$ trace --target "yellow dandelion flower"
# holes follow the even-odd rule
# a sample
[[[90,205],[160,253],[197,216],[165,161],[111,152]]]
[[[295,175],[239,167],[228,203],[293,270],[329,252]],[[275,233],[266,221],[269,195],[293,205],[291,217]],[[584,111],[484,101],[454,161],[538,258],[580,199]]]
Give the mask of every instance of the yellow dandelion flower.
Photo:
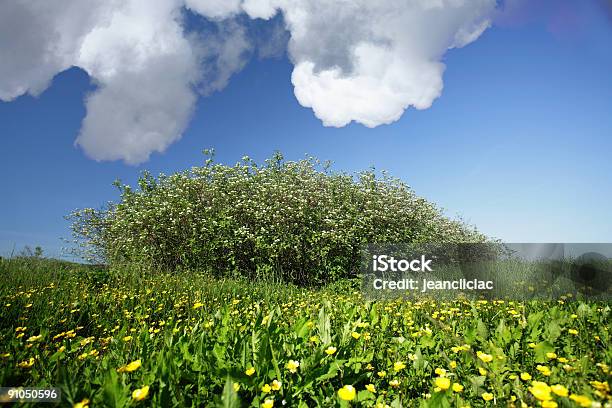
[[[392,387],[398,387],[399,385],[399,381],[396,379],[394,379],[390,381],[389,384]]]
[[[298,361],[290,360],[289,360],[286,365],[286,368],[292,373],[296,373],[298,368],[299,368],[300,364]]]
[[[251,367],[245,370],[245,374],[248,376],[252,376],[255,372],[256,371],[255,368]]]
[[[520,376],[521,380],[526,381],[528,381],[532,379],[532,376],[528,373],[524,372],[520,374]]]
[[[345,385],[345,386],[338,390],[338,395],[341,400],[349,401],[353,400],[356,396],[356,392],[355,388],[351,385]]]
[[[329,355],[333,355],[337,350],[337,348],[332,346],[328,347],[325,351],[325,353]]]
[[[582,407],[590,407],[592,403],[591,399],[583,395],[571,394],[569,398],[573,401],[575,402]]]
[[[198,302],[194,303],[194,304],[192,308],[195,309],[193,310],[198,309],[204,306],[205,305],[201,302]]]
[[[121,373],[126,372],[132,372],[136,370],[140,367],[141,367],[141,360],[139,359],[117,369],[117,371]]]
[[[357,332],[352,332],[351,335],[354,339],[359,339],[361,336],[361,334]]]
[[[378,371],[377,374],[380,378],[384,378],[386,375],[386,371]]]
[[[435,386],[441,390],[446,390],[450,388],[451,382],[449,378],[445,377],[436,377],[434,381]]]
[[[546,353],[547,358],[551,359],[555,359],[557,358],[557,354],[553,352],[550,352]]]
[[[564,386],[560,384],[555,384],[550,387],[552,392],[557,395],[563,397],[567,397],[569,393],[567,388]]]
[[[80,345],[83,346],[87,345],[88,344],[93,342],[94,337],[89,337],[80,341]]]
[[[492,355],[484,353],[485,352],[479,351],[477,353],[477,357],[481,360],[486,363],[491,362],[493,359]]]
[[[463,391],[464,390],[464,386],[458,383],[454,383],[452,386],[452,390],[455,392],[459,393]]]
[[[551,393],[551,389],[545,382],[537,381],[533,381],[531,387],[529,387],[529,390],[533,396],[537,399],[541,401],[546,401],[552,399]]]
[[[140,401],[146,399],[149,393],[149,387],[150,386],[146,385],[141,388],[137,389],[132,392],[132,399],[136,401]]]
[[[271,386],[268,384],[264,384],[261,388],[262,392],[267,393],[269,393],[271,390]]]
[[[75,403],[73,406],[73,408],[88,408],[89,406],[90,400],[86,398],[85,398],[79,402]]]
[[[22,362],[18,363],[18,367],[23,368],[30,368],[34,365],[35,361],[36,360],[32,357],[27,360],[21,361]]]
[[[549,400],[545,401],[542,401],[541,403],[541,407],[546,408],[557,408],[558,406],[558,405],[555,401]]]
[[[233,388],[235,392],[238,392],[240,389],[240,384],[238,382],[234,382],[233,384]]]
[[[483,400],[488,402],[489,401],[493,400],[494,396],[492,393],[484,392],[481,396]]]
[[[273,408],[274,404],[274,400],[272,399],[266,399],[261,405],[262,408]]]
[[[397,361],[399,362],[395,362],[393,367],[396,372],[400,371],[406,367],[405,363],[401,361]]]
[[[548,366],[538,365],[537,364],[536,368],[541,374],[545,376],[549,376],[551,375],[551,371],[549,367]]]
[[[590,384],[597,390],[605,393],[609,393],[610,392],[610,388],[607,382],[593,381],[591,381]]]
[[[42,335],[37,335],[29,337],[26,341],[29,342],[35,342],[41,339],[42,337]]]
[[[277,391],[281,389],[282,383],[279,381],[275,379],[274,379],[271,385],[272,390]]]
[[[368,384],[365,386],[366,390],[367,390],[372,393],[376,393],[376,389],[374,384]]]

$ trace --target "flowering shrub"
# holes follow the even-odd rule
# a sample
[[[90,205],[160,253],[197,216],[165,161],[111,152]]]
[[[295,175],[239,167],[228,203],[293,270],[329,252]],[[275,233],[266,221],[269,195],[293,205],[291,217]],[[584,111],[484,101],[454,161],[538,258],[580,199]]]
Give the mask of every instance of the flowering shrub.
[[[98,254],[111,264],[139,263],[158,269],[202,269],[217,275],[233,272],[252,277],[273,275],[282,280],[305,284],[317,284],[347,276],[356,270],[361,244],[377,242],[483,242],[485,237],[463,223],[446,218],[436,206],[415,194],[405,183],[384,173],[378,178],[373,171],[365,171],[355,176],[343,173],[334,173],[313,157],[296,162],[285,161],[278,152],[261,167],[247,157],[233,166],[214,163],[212,153],[205,151],[209,156],[204,166],[167,176],[163,174],[156,178],[145,172],[139,180],[139,190],[116,182],[121,191],[121,200],[101,210],[85,209],[71,213],[73,231],[88,255]]]

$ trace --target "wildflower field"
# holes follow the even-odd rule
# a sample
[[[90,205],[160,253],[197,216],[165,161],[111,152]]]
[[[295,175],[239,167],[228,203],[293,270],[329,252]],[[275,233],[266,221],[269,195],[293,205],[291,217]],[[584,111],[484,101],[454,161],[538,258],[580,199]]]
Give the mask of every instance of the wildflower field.
[[[141,275],[134,271],[116,277],[101,269],[54,261],[13,259],[0,262],[0,382],[1,386],[58,387],[62,390],[62,406],[143,406],[308,407],[359,406],[369,407],[454,406],[611,406],[610,390],[612,357],[609,304],[564,299],[552,302],[472,301],[366,301],[355,281],[345,280],[316,290],[278,283],[216,278],[188,273]]]
[[[233,167],[214,163],[210,154],[204,166],[168,176],[143,173],[137,189],[117,182],[121,199],[100,209],[86,208],[70,214],[76,247],[84,258],[107,266],[89,266],[25,255],[0,262],[0,386],[59,387],[63,406],[85,406],[338,407],[563,406],[611,406],[610,371],[610,303],[576,301],[570,297],[553,301],[437,300],[429,299],[372,301],[364,297],[357,274],[362,246],[369,243],[490,242],[488,238],[460,220],[448,219],[438,207],[418,196],[402,181],[369,170],[356,175],[333,173],[315,158],[286,163],[279,153],[260,166],[247,157]]]

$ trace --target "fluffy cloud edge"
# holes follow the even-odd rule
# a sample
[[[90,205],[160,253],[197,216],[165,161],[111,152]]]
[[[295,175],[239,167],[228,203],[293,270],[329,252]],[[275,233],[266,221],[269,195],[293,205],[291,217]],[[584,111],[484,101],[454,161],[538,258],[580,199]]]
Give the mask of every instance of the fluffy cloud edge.
[[[386,0],[374,3],[363,0],[348,1],[305,0],[163,0],[153,3],[143,0],[94,0],[86,7],[78,0],[67,0],[61,10],[46,3],[18,2],[0,6],[0,23],[5,23],[5,34],[0,27],[0,49],[16,57],[0,61],[0,99],[10,101],[25,93],[38,95],[48,87],[54,75],[72,66],[84,68],[98,88],[85,98],[87,113],[75,143],[94,160],[122,160],[132,165],[149,160],[151,153],[164,151],[181,137],[192,117],[199,93],[206,95],[224,88],[233,74],[243,68],[255,45],[239,22],[242,17],[268,20],[281,12],[289,35],[288,54],[294,65],[291,80],[298,103],[312,110],[325,126],[341,127],[355,121],[371,128],[397,121],[407,108],[426,109],[442,94],[444,66],[441,60],[448,48],[462,47],[478,39],[491,23],[490,18],[496,6],[495,0],[414,0],[407,2]],[[218,34],[204,36],[186,32],[185,9],[202,16],[218,25]],[[27,31],[34,21],[38,30]]]

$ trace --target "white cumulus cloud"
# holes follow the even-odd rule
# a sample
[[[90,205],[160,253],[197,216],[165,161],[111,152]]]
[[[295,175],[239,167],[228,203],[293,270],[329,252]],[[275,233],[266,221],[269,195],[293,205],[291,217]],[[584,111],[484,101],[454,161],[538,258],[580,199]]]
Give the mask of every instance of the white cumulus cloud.
[[[215,19],[221,19],[226,18],[231,15],[238,14],[241,10],[241,0],[185,0],[186,6],[196,13]]]
[[[101,2],[94,0],[87,2],[76,0],[64,0],[60,8],[55,2],[18,0],[0,2],[0,100],[10,101],[25,93],[37,95],[44,91],[56,74],[72,66],[81,42],[97,21],[104,21],[106,17]]]
[[[259,48],[259,56],[271,55],[286,38],[277,29],[269,40],[275,44],[267,50],[261,39],[251,38],[247,18],[267,20],[281,12],[288,38],[288,54],[294,65],[291,80],[299,103],[310,108],[326,126],[343,126],[353,121],[372,127],[398,120],[407,108],[427,109],[442,92],[444,68],[443,57],[448,48],[461,47],[476,40],[488,26],[496,0],[155,0],[63,0],[58,2],[38,0],[0,1],[0,100],[10,101],[23,94],[37,95],[46,89],[55,75],[73,66],[81,67],[98,87],[86,99],[87,113],[76,141],[87,155],[97,160],[121,160],[134,164],[146,161],[152,152],[162,152],[172,143],[179,139],[187,126],[198,96],[221,90],[235,73],[244,67],[254,48]],[[200,31],[187,28],[187,10],[208,20],[217,29]]]
[[[87,114],[76,142],[93,158],[99,160],[123,159],[128,163],[135,164],[147,160],[151,152],[163,152],[168,145],[179,139],[191,115],[196,99],[192,86],[198,79],[197,59],[192,47],[185,37],[180,22],[180,3],[176,1],[156,1],[154,8],[149,0],[137,0],[124,3],[114,9],[107,22],[92,29],[82,43],[75,64],[83,68],[98,83],[98,89],[86,99]]]
[[[253,17],[270,18],[273,9],[282,12],[291,36],[289,52],[295,66],[292,77],[296,97],[303,106],[312,108],[316,116],[329,126],[343,126],[353,121],[372,127],[396,121],[409,106],[426,110],[441,93],[443,86],[442,78],[445,66],[440,60],[449,48],[464,46],[477,39],[489,25],[489,19],[496,5],[494,0],[271,0],[245,0],[243,9]]]

